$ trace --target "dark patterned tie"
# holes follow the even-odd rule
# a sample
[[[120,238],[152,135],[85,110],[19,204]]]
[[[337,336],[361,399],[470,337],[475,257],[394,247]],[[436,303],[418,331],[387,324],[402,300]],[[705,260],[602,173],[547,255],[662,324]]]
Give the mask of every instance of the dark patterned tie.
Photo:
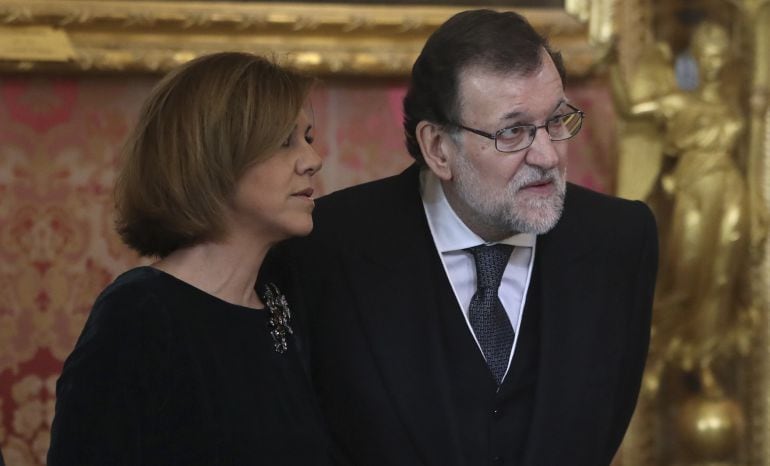
[[[506,312],[498,297],[498,290],[506,266],[514,246],[502,244],[488,246],[482,245],[466,249],[474,256],[477,274],[477,290],[471,299],[469,311],[469,321],[485,357],[488,366],[498,385],[500,385],[506,372],[514,338],[514,331]]]

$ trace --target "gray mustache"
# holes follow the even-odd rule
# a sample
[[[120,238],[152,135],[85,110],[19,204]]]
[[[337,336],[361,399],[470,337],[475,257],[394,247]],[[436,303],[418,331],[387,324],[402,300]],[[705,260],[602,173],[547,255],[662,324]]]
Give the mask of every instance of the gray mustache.
[[[516,178],[515,180],[516,188],[520,188],[526,185],[560,181],[561,177],[557,168],[555,167],[548,169],[541,168],[539,167],[525,166]]]

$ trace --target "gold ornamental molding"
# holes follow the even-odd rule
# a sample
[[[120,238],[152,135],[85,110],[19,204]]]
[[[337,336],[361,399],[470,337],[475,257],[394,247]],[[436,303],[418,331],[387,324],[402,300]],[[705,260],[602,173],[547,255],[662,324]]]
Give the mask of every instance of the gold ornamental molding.
[[[429,34],[450,16],[464,9],[456,6],[429,6],[361,4],[175,1],[80,0],[0,0],[0,72],[163,72],[198,55],[223,50],[238,50],[270,55],[283,62],[317,74],[406,76]],[[538,30],[548,35],[553,45],[564,53],[569,73],[579,76],[588,74],[602,58],[603,48],[596,45],[608,38],[607,0],[567,0],[562,8],[514,8],[529,19]]]

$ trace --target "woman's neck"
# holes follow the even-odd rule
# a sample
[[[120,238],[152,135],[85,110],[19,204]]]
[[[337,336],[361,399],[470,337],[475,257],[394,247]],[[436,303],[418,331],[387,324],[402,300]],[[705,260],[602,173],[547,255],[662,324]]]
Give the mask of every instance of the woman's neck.
[[[254,290],[259,270],[271,244],[255,242],[252,237],[248,242],[231,237],[221,242],[208,242],[177,250],[152,265],[152,266],[169,274],[229,303],[254,308],[263,308],[264,304]]]

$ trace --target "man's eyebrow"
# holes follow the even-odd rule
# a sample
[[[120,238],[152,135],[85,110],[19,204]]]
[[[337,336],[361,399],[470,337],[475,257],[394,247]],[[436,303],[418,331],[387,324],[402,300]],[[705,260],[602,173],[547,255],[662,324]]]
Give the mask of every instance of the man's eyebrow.
[[[521,116],[525,114],[525,112],[519,111],[512,111],[504,114],[501,120],[507,120],[516,118]],[[551,113],[555,112],[558,108],[567,103],[566,98],[561,98],[554,107]]]
[[[504,114],[501,120],[507,120],[516,118],[524,114],[523,112],[519,111],[514,111]]]

